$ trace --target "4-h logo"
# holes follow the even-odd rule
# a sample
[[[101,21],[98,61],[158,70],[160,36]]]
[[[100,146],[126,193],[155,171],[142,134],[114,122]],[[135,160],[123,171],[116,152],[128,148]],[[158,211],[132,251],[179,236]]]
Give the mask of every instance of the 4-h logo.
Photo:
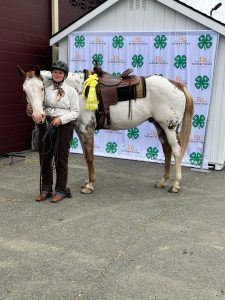
[[[190,159],[190,163],[193,165],[200,166],[202,163],[202,154],[198,152],[193,152],[192,154],[191,152]]]
[[[106,149],[105,149],[107,153],[112,153],[113,154],[117,152],[117,144],[114,142],[108,142],[106,145]]]
[[[134,140],[138,138],[139,136],[139,129],[137,128],[130,128],[132,129],[128,129],[128,135],[127,133],[128,138]]]
[[[197,114],[193,117],[193,121],[192,124],[194,128],[197,128],[198,126],[199,129],[204,127],[205,123],[205,116],[203,115],[198,115]]]
[[[72,149],[76,149],[78,146],[78,140],[75,136],[75,138],[72,138],[70,142],[70,148]]]
[[[202,89],[200,90],[207,89],[209,85],[209,79],[206,75],[202,76],[199,75],[195,80],[195,87],[198,89]]]
[[[112,75],[114,77],[120,77],[121,73],[119,72],[115,73],[117,72],[113,72]]]
[[[95,128],[94,133],[96,136],[99,132],[99,130],[97,129],[96,130]]]
[[[94,54],[92,57],[92,63],[94,66],[98,66],[96,65],[101,66],[103,63],[103,55],[101,54]]]
[[[199,43],[198,41],[198,47],[201,49],[205,49],[203,50],[209,49],[212,45],[212,39],[211,35],[207,34],[208,35],[201,35],[198,39]]]
[[[76,36],[75,39],[75,43],[74,44],[76,48],[83,48],[85,45],[85,39],[83,35],[79,36]]]
[[[182,55],[181,57],[181,55],[177,55],[175,58],[174,66],[178,69],[180,69],[178,68],[182,69],[186,68],[186,55]]]
[[[154,147],[150,147],[147,149],[146,156],[148,159],[152,159],[152,160],[157,158],[158,156],[159,151],[156,147],[152,148]]]
[[[160,49],[160,50],[165,48],[167,44],[167,39],[165,35],[157,35],[154,40],[155,41],[154,45],[156,49]]]
[[[135,54],[132,58],[132,63],[133,67],[141,68],[143,66],[144,62],[143,63],[144,57],[141,55],[137,55]]]
[[[118,35],[114,36],[112,45],[114,48],[118,48],[119,49],[123,47],[124,45],[124,39],[121,35],[117,36]]]

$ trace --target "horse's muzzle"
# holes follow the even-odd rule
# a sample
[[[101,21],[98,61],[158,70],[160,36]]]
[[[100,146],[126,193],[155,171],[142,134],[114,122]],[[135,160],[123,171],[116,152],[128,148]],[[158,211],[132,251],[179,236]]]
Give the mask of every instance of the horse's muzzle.
[[[45,114],[42,114],[37,116],[33,115],[32,116],[32,117],[35,123],[38,124],[43,124],[45,121]]]

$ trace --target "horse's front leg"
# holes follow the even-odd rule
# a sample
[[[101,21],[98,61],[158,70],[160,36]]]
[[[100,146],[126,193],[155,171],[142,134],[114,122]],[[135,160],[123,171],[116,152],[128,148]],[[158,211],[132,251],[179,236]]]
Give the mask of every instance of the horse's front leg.
[[[94,132],[95,124],[91,124],[93,125],[85,126],[85,130],[79,131],[81,130],[76,131],[78,135],[79,136],[83,151],[84,156],[87,164],[88,170],[88,177],[82,185],[81,193],[89,194],[93,192],[94,190],[94,186],[96,179],[96,175],[94,165]]]
[[[93,192],[94,190],[94,186],[96,179],[96,175],[94,165],[94,129],[92,128],[88,128],[87,132],[81,134],[83,137],[84,147],[83,147],[85,159],[87,164],[88,170],[88,178],[82,186],[81,194],[82,193],[89,194]]]

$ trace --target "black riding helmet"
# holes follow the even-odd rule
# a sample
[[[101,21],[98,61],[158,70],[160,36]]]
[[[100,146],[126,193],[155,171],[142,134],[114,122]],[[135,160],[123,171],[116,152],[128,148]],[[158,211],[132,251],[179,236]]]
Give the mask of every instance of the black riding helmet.
[[[68,65],[64,62],[59,60],[55,62],[54,62],[51,67],[50,70],[51,71],[55,70],[55,69],[64,71],[65,72],[65,76],[67,77],[69,69],[68,70]]]

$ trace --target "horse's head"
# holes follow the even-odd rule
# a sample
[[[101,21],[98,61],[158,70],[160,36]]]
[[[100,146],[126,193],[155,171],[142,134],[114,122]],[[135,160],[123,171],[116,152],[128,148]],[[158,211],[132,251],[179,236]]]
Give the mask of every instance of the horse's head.
[[[23,89],[26,95],[27,102],[32,106],[33,112],[32,116],[34,121],[38,124],[43,123],[45,119],[45,115],[43,110],[44,92],[44,88],[43,79],[40,72],[40,68],[36,66],[34,71],[24,72],[18,65],[18,70],[19,74],[23,77],[24,81],[23,85]]]

